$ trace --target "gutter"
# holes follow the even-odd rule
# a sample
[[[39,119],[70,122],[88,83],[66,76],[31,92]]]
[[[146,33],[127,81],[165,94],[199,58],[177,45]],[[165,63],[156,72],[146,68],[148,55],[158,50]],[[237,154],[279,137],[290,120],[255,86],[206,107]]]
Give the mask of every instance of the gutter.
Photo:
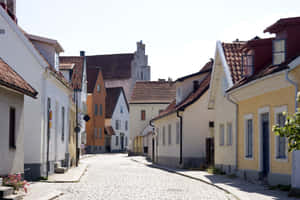
[[[179,163],[181,166],[182,162],[183,149],[182,146],[183,148],[183,144],[182,137],[183,139],[182,126],[182,116],[179,115],[179,111],[176,112],[178,118],[180,119],[180,158]]]
[[[236,147],[235,148],[236,151],[235,154],[236,160],[235,158],[236,171],[238,168],[238,127],[239,129],[238,123],[238,119],[239,107],[237,103],[230,98],[229,94],[226,95],[227,100],[236,106],[236,110],[235,125],[236,130],[235,132],[236,134],[235,141],[236,139],[235,144]]]
[[[297,99],[298,87],[297,83],[291,80],[288,76],[288,73],[292,70],[288,69],[290,70],[286,70],[285,77],[288,82],[295,86],[295,112],[297,112],[298,104]]]

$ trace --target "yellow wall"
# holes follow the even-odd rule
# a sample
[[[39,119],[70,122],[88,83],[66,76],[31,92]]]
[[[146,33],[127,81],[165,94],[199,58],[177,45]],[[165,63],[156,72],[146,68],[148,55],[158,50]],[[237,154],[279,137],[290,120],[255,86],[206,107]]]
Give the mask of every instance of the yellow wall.
[[[292,158],[291,153],[288,153],[287,161],[279,161],[275,159],[275,135],[272,131],[272,127],[275,123],[275,117],[274,108],[282,106],[287,106],[288,113],[293,113],[295,106],[295,90],[293,86],[289,86],[291,87],[282,88],[278,90],[268,92],[239,102],[239,117],[238,154],[238,168],[241,169],[257,170],[260,171],[259,164],[259,159],[260,149],[259,145],[260,139],[259,128],[258,124],[259,124],[258,118],[259,114],[258,111],[260,108],[269,107],[270,129],[270,172],[272,173],[291,174],[292,166]],[[253,117],[253,154],[253,160],[246,160],[244,155],[245,155],[244,149],[245,145],[244,132],[244,116],[252,113]],[[264,84],[263,82],[258,84]]]
[[[76,124],[76,118],[75,107],[73,103],[69,110],[69,118],[70,122],[69,126],[70,126],[69,132],[69,136],[68,141],[69,139],[69,145],[68,145],[70,156],[70,165],[71,167],[75,165],[76,163],[76,137],[74,129]]]

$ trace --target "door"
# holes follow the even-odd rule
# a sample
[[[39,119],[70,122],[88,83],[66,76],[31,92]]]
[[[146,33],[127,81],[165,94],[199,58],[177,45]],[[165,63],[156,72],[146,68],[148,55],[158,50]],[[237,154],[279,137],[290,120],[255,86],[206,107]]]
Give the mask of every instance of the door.
[[[121,146],[121,150],[124,150],[124,135],[121,135],[120,142]]]
[[[261,115],[261,121],[262,139],[262,173],[263,177],[266,177],[268,175],[270,166],[269,167],[270,162],[270,158],[269,143],[269,113],[265,113]]]
[[[153,137],[152,139],[152,160],[154,163],[155,155],[155,142]]]
[[[210,166],[214,165],[214,138],[206,138],[206,163],[209,167]]]

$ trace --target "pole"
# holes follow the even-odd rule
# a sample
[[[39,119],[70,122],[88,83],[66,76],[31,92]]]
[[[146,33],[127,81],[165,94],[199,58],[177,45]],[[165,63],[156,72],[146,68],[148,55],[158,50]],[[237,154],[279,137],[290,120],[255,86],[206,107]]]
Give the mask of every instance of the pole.
[[[76,125],[75,129],[76,137],[76,167],[78,167],[79,160],[79,156],[78,141],[79,128],[78,123],[78,101],[77,92],[75,89],[75,96],[76,112]]]

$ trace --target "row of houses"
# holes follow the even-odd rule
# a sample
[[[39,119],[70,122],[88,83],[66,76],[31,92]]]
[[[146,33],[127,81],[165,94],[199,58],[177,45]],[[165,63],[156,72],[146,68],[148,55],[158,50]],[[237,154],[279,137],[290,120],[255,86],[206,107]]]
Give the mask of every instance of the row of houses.
[[[56,40],[28,33],[19,27],[16,16],[16,0],[0,0],[0,40],[1,44],[0,51],[0,124],[1,128],[0,143],[0,177],[18,173],[24,174],[24,179],[31,180],[46,177],[55,172],[63,172],[70,167],[77,166],[82,153],[115,152],[126,151],[131,141],[129,135],[129,108],[128,99],[130,99],[133,88],[137,81],[150,80],[150,66],[148,66],[148,58],[145,52],[145,44],[141,41],[137,43],[137,49],[134,53],[86,56],[84,51],[80,52],[79,56],[61,56],[60,54],[64,51],[62,45]]]
[[[168,96],[167,101],[155,101],[151,102],[141,101],[135,116],[143,115],[143,111],[152,106],[162,105],[163,110],[159,112],[154,111],[154,116],[149,113],[149,118],[142,124],[150,126],[146,131],[142,125],[130,130],[135,142],[131,148],[137,154],[143,153],[157,163],[173,167],[188,168],[194,168],[214,166],[229,174],[235,174],[250,181],[260,181],[273,185],[291,185],[296,188],[300,188],[299,160],[299,151],[288,152],[288,142],[286,138],[275,135],[271,128],[277,124],[283,127],[286,117],[284,113],[293,114],[298,107],[296,99],[300,84],[300,42],[298,38],[300,31],[300,17],[280,19],[263,31],[275,35],[269,38],[263,38],[255,37],[248,41],[241,41],[237,40],[231,43],[217,41],[214,58],[205,64],[200,71],[180,78],[173,83],[174,89]],[[135,99],[131,99],[130,104],[131,112],[136,105]],[[134,117],[130,117],[131,123],[136,123]],[[145,88],[145,94],[152,90]],[[135,115],[132,111],[129,115]]]

